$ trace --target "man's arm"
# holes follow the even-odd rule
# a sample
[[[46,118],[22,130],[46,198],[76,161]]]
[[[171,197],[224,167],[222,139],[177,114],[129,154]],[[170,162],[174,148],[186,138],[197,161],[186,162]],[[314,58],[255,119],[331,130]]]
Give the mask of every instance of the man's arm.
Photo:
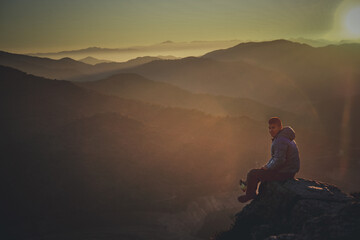
[[[272,157],[269,161],[265,166],[268,169],[276,170],[277,169],[285,162],[286,158],[286,154],[288,147],[288,142],[289,140],[283,137],[281,137],[275,140],[276,141],[274,147],[274,153]]]

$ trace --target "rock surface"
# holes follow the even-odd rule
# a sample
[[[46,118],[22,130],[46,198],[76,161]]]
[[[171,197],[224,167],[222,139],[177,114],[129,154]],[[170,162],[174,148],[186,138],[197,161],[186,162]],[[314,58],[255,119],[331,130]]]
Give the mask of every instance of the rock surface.
[[[335,186],[321,182],[298,178],[282,181],[278,181],[262,182],[259,187],[259,195],[247,205],[238,213],[235,216],[234,222],[228,230],[216,233],[211,239],[220,240],[228,240],[232,239],[245,240],[298,240],[303,239],[307,240],[354,239],[360,239],[360,202],[358,193],[348,195]]]

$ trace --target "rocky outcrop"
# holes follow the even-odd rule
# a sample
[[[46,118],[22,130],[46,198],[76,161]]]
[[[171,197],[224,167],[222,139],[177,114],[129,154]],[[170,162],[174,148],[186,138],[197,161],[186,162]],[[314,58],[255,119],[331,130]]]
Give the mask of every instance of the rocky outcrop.
[[[335,186],[326,183],[299,178],[289,180],[264,182],[260,184],[258,196],[249,204],[244,207],[240,212],[235,215],[234,224],[226,231],[218,232],[211,238],[217,240],[228,240],[232,239],[243,240],[298,240],[303,239],[307,240],[354,239],[360,239],[360,207],[359,194],[348,195]]]

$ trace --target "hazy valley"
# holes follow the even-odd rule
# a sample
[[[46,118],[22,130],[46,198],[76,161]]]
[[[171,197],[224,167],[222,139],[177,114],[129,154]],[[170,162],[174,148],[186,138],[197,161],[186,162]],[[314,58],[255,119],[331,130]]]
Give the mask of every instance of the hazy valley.
[[[140,57],[124,62],[107,62],[95,56],[87,64],[67,57],[58,60],[5,52],[0,52],[0,68],[1,114],[3,165],[1,169],[1,186],[7,194],[2,203],[6,208],[3,214],[3,224],[7,234],[30,238],[39,235],[61,239],[65,236],[77,237],[75,231],[91,232],[107,233],[115,238],[130,236],[140,239],[158,238],[163,239],[207,239],[213,232],[230,224],[230,216],[244,206],[236,201],[236,196],[241,193],[238,184],[239,178],[244,178],[249,169],[262,166],[269,160],[271,139],[268,133],[267,119],[278,116],[295,130],[301,158],[301,170],[297,176],[325,181],[338,185],[345,191],[359,191],[360,149],[360,112],[358,107],[360,103],[360,44],[347,44],[316,47],[284,40],[266,42],[242,43],[229,48],[212,51],[198,57],[187,57],[179,59],[163,59],[156,57]]]

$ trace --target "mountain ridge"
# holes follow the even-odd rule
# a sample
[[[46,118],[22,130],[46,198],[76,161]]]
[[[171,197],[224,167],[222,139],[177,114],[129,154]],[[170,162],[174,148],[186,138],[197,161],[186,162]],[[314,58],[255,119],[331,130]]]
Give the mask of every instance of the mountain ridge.
[[[250,99],[244,98],[232,98],[227,96],[206,94],[194,93],[176,86],[169,83],[151,80],[136,73],[124,72],[126,73],[120,73],[104,79],[90,82],[76,83],[77,85],[99,91],[102,93],[140,100],[159,104],[178,107],[193,108],[215,115],[233,115],[246,115],[256,119],[263,119],[264,121],[271,116],[276,114],[290,120],[296,118],[297,114],[287,113],[286,111],[260,103]]]

